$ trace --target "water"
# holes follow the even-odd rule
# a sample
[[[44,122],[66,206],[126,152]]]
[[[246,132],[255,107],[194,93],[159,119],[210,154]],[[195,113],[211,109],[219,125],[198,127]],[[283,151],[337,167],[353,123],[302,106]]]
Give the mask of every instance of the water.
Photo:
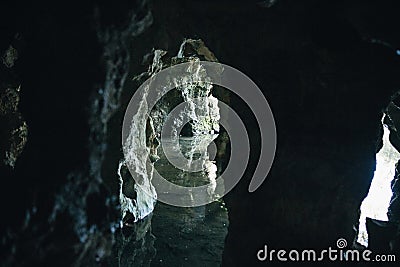
[[[221,264],[225,238],[227,233],[228,221],[227,212],[222,202],[214,202],[203,207],[191,208],[179,208],[160,203],[156,205],[152,221],[152,233],[155,237],[155,241],[154,246],[156,250],[156,254],[152,262],[151,266],[220,266]]]
[[[171,62],[190,61],[197,70],[196,74],[171,79],[171,83],[176,87],[175,95],[167,95],[163,87],[151,89],[163,97],[158,105],[147,114],[150,108],[147,99],[150,89],[144,86],[140,102],[134,106],[135,111],[126,140],[123,145],[125,159],[120,162],[118,173],[121,185],[119,196],[123,218],[131,213],[133,220],[124,220],[124,226],[116,236],[116,242],[111,259],[118,259],[108,264],[114,266],[221,266],[222,256],[228,226],[228,214],[223,201],[218,200],[205,206],[186,208],[171,206],[156,200],[164,193],[179,199],[188,196],[172,195],[171,190],[156,193],[152,181],[156,170],[163,178],[176,185],[191,187],[207,185],[207,192],[213,199],[218,196],[216,178],[220,172],[214,159],[217,153],[217,147],[213,141],[218,135],[213,133],[219,131],[219,108],[215,97],[211,95],[212,85],[200,81],[207,81],[207,74],[200,65],[198,58],[184,56],[185,46],[197,41],[189,40],[183,43],[177,57],[172,57]],[[164,67],[163,58],[167,51],[155,50],[153,54],[153,61],[147,72],[136,77],[140,82],[143,77],[151,78]],[[161,138],[163,126],[168,114],[182,101],[187,104],[173,116],[173,126],[168,140]],[[181,137],[179,129],[190,122],[193,137]],[[178,168],[171,164],[181,152],[187,160],[183,160],[185,166]],[[163,150],[170,152],[180,152],[170,154],[166,157]],[[181,83],[181,79],[192,82]],[[192,169],[200,170],[195,172],[187,171]],[[131,178],[136,178],[133,186]],[[127,173],[128,166],[131,174]],[[191,195],[190,201],[195,198]]]

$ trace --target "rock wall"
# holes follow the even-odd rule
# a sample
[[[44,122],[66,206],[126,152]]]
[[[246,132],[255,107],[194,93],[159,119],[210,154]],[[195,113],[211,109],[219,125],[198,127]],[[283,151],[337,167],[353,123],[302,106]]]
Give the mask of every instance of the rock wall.
[[[128,211],[135,222],[147,216],[153,211],[157,198],[157,194],[151,182],[154,170],[153,164],[158,160],[157,149],[160,143],[162,132],[162,128],[172,110],[180,104],[185,102],[185,108],[178,113],[173,119],[173,127],[170,134],[178,143],[179,136],[186,134],[201,139],[203,135],[219,133],[219,110],[216,99],[211,93],[213,86],[202,82],[190,82],[197,78],[204,80],[208,77],[204,69],[198,73],[199,77],[184,77],[189,81],[185,85],[177,87],[175,91],[165,94],[160,88],[160,101],[153,110],[148,110],[147,98],[150,89],[157,90],[153,88],[145,87],[142,98],[133,117],[128,136],[123,146],[126,156],[120,163],[118,170],[120,182],[120,193],[119,197],[121,206],[122,217],[126,218]],[[199,56],[208,60],[216,61],[215,57],[204,44],[202,40],[194,40],[188,39],[183,42],[176,56],[172,57],[162,50],[156,50],[152,52],[152,61],[147,72],[140,74],[134,78],[139,84],[146,79],[152,79],[160,70],[179,63],[190,62],[194,68],[201,68]],[[189,129],[185,134],[180,131],[188,121]],[[130,169],[130,175],[125,171],[123,176],[120,169],[127,167]],[[175,86],[179,81],[172,77],[170,83]],[[212,164],[210,160],[203,162],[204,166]],[[189,159],[193,158],[194,150],[191,155],[186,155]],[[180,151],[179,147],[175,148]]]
[[[152,241],[147,222],[134,231],[141,232],[134,241],[125,243],[114,240],[119,216],[118,204],[119,186],[116,172],[121,157],[119,132],[124,110],[138,83],[128,78],[147,71],[148,62],[143,62],[143,57],[153,47],[176,55],[184,38],[202,39],[222,63],[231,65],[245,73],[261,87],[272,108],[277,124],[278,148],[274,165],[264,185],[253,194],[247,193],[248,184],[256,164],[260,141],[256,121],[245,104],[233,95],[229,104],[245,119],[250,135],[252,152],[250,165],[244,178],[225,199],[229,213],[229,231],[226,241],[223,266],[257,265],[256,252],[265,244],[275,248],[286,247],[302,247],[325,248],[334,244],[338,238],[346,238],[349,244],[354,238],[353,225],[357,223],[359,206],[366,194],[373,175],[381,112],[400,85],[398,48],[400,43],[397,26],[397,5],[394,1],[366,2],[361,0],[324,2],[314,0],[298,1],[227,1],[160,1],[143,1],[80,3],[79,8],[71,3],[49,5],[35,2],[23,6],[15,5],[2,11],[1,25],[10,25],[1,34],[2,72],[15,69],[22,79],[1,80],[1,112],[12,109],[12,127],[1,125],[0,132],[8,136],[1,144],[3,163],[7,151],[15,150],[6,162],[11,163],[17,158],[14,170],[1,167],[1,178],[7,183],[2,189],[0,205],[8,218],[2,221],[2,258],[9,266],[19,260],[48,266],[63,257],[65,264],[89,265],[113,255],[109,248],[116,243],[138,249],[136,261],[152,254]],[[16,53],[8,48],[19,31],[23,49],[17,48],[18,60],[11,60]],[[29,140],[22,151],[26,130],[12,132],[23,125],[24,120],[29,127]],[[25,120],[15,110],[18,89],[21,84],[19,109]],[[208,50],[196,51],[200,57],[212,57]],[[134,191],[124,193],[134,199]],[[72,245],[81,253],[77,258]],[[4,109],[5,98],[10,106]],[[153,120],[155,132],[158,126]]]

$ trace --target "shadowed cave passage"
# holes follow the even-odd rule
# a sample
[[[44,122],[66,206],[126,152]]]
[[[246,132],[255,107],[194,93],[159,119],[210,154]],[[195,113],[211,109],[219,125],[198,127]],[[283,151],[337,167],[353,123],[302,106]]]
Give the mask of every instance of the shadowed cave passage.
[[[250,124],[253,153],[248,171],[242,182],[223,199],[229,212],[229,228],[223,250],[224,257],[223,266],[259,266],[255,254],[265,243],[274,248],[302,247],[325,248],[332,245],[340,236],[349,242],[354,239],[353,225],[360,219],[357,212],[368,191],[375,167],[376,141],[381,139],[378,132],[382,108],[386,107],[391,95],[400,88],[398,1],[286,1],[251,1],[213,0],[191,1],[169,0],[112,2],[95,0],[75,5],[71,2],[51,4],[34,2],[2,9],[1,56],[11,44],[18,52],[18,59],[13,67],[0,63],[0,75],[6,71],[17,75],[2,75],[0,95],[7,89],[16,89],[21,83],[19,111],[29,127],[28,142],[14,168],[0,167],[0,177],[6,182],[2,187],[2,210],[6,219],[2,221],[2,260],[6,266],[25,265],[59,266],[61,260],[65,266],[119,266],[170,265],[209,266],[220,262],[220,250],[225,230],[219,222],[225,217],[211,216],[212,210],[177,211],[158,202],[153,213],[129,227],[119,228],[118,178],[116,172],[121,156],[121,117],[136,85],[132,78],[148,68],[149,53],[153,47],[176,54],[184,38],[201,38],[222,62],[242,70],[259,85],[270,102],[278,127],[278,149],[275,163],[265,184],[251,195],[247,191],[260,143],[254,130],[256,126],[238,101],[231,101]],[[388,247],[386,238],[394,236],[391,226],[373,222],[368,226],[370,247]],[[1,123],[0,131],[12,129],[21,122],[14,112]],[[201,241],[187,230],[187,224],[202,238],[209,229],[219,230]],[[136,192],[125,191],[128,198],[136,199]],[[215,214],[227,214],[215,205]],[[177,170],[164,166],[172,175]],[[164,161],[160,152],[157,165]],[[397,210],[394,202],[388,209]],[[188,258],[183,255],[192,251]],[[394,181],[392,187],[400,185]]]
[[[157,252],[152,262],[152,266],[199,266],[199,262],[205,266],[220,266],[222,261],[222,255],[224,247],[224,242],[228,229],[229,222],[228,217],[228,212],[223,201],[220,200],[203,206],[190,208],[175,207],[159,202],[157,204],[153,213],[152,220],[152,234],[156,237],[154,246]],[[161,149],[160,154],[160,160],[155,163],[155,166],[161,175],[170,181],[176,184],[186,186],[196,186],[209,183],[213,173],[203,171],[192,173],[180,170],[173,166],[166,158]],[[207,150],[207,146],[199,147],[199,142],[192,137],[181,138],[180,145],[183,153],[189,157],[198,154],[203,155],[208,154]],[[210,162],[207,164],[213,164],[216,170],[218,166]]]

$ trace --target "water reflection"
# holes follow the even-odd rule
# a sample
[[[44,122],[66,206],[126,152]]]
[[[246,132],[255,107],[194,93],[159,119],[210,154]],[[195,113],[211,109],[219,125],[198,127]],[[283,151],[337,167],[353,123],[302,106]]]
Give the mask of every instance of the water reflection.
[[[223,248],[228,226],[228,213],[222,200],[218,200],[207,205],[198,207],[189,208],[175,207],[158,202],[152,215],[144,220],[134,224],[133,228],[124,228],[125,234],[117,236],[119,245],[117,251],[115,266],[221,266]],[[179,138],[179,148],[190,164],[194,162],[204,165],[202,170],[197,172],[187,172],[175,167],[166,157],[161,148],[158,149],[159,160],[154,164],[154,168],[166,179],[175,184],[183,186],[197,186],[209,184],[209,194],[215,195],[215,180],[219,171],[215,161],[216,149],[212,142],[218,135],[202,135],[200,136]],[[168,149],[177,144],[171,140],[165,144]],[[131,236],[127,236],[126,231],[130,231]]]

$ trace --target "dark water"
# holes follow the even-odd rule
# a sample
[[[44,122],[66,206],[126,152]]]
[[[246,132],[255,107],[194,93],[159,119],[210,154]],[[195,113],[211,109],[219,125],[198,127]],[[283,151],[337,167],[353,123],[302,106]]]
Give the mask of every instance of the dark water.
[[[227,212],[221,202],[215,202],[203,207],[191,208],[182,208],[174,207],[159,203],[155,209],[152,221],[152,233],[155,237],[155,244],[156,254],[151,266],[220,266],[224,244],[228,223]]]
[[[117,234],[118,244],[115,257],[118,261],[113,261],[112,265],[117,266],[221,266],[223,249],[228,226],[228,213],[223,201],[219,200],[204,206],[189,208],[177,207],[158,202],[152,215],[130,227],[125,228],[122,235]],[[209,179],[205,172],[185,172],[176,168],[168,161],[160,148],[159,150],[160,159],[156,162],[155,167],[164,178],[176,184],[191,186],[205,184]],[[190,151],[196,156],[200,153],[197,149],[193,149],[193,145],[200,143],[192,138],[181,138],[180,143],[181,150],[184,154]]]

